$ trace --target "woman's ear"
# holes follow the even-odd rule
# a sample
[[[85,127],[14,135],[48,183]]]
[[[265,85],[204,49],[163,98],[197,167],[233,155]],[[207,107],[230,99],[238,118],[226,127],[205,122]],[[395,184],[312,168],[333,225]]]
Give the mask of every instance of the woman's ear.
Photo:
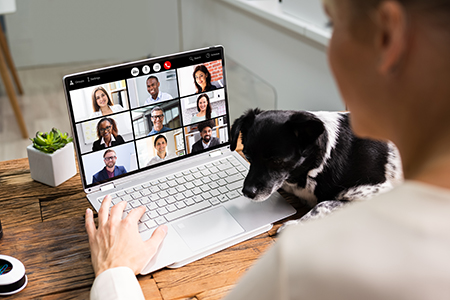
[[[379,70],[382,74],[388,74],[393,72],[398,68],[407,49],[408,38],[407,21],[407,17],[406,12],[402,5],[395,1],[382,1],[376,11],[376,26],[377,30],[376,41],[376,46],[380,53]]]

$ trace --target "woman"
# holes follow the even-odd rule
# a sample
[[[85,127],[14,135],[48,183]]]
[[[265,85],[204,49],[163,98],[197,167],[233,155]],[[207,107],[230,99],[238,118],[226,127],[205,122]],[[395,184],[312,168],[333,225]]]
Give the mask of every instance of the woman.
[[[206,92],[211,91],[217,89],[217,87],[211,84],[211,75],[208,69],[203,65],[198,65],[194,70],[193,74],[194,82],[196,87],[197,93]]]
[[[92,95],[92,103],[94,112],[89,116],[92,118],[96,117],[109,115],[118,112],[122,111],[125,109],[119,104],[114,105],[107,91],[101,86],[99,86],[93,90]]]
[[[197,102],[197,107],[198,113],[194,116],[191,119],[191,123],[193,123],[201,121],[208,120],[217,116],[215,112],[212,112],[212,109],[210,104],[210,100],[207,94],[203,94],[198,97]]]
[[[115,121],[111,118],[102,118],[97,125],[97,134],[98,140],[93,143],[92,151],[96,151],[101,150],[110,147],[119,145],[124,143],[124,139],[118,133],[118,129]]]
[[[450,150],[450,84],[450,0],[323,0],[334,29],[328,50],[329,61],[341,93],[352,114],[352,126],[359,136],[393,141],[401,153],[405,179],[404,184],[369,201],[354,203],[330,216],[301,225],[288,227],[274,245],[249,271],[226,299],[370,299],[450,299],[450,293]],[[117,221],[111,220],[96,233],[92,212],[87,211],[90,240],[106,232],[112,224],[124,231]],[[105,261],[113,268],[113,260],[103,259],[95,247],[94,269],[105,270]],[[168,228],[162,227],[147,244],[159,245]],[[142,208],[136,215],[136,220],[145,212]],[[142,266],[130,264],[131,269],[138,270]],[[105,205],[106,211],[110,202],[109,198]],[[107,213],[103,217],[106,223]]]
[[[155,138],[154,143],[154,147],[157,151],[157,155],[152,158],[148,163],[147,166],[148,166],[167,160],[169,160],[176,157],[176,155],[174,154],[169,154],[167,151],[167,140],[165,136],[163,135],[159,135]]]

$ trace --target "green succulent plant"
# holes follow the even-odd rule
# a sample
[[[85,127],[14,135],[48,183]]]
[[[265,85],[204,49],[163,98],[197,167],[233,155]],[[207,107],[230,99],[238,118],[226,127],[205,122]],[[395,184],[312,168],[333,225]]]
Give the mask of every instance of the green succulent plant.
[[[49,133],[45,133],[38,131],[35,138],[29,138],[33,143],[33,147],[43,152],[48,153],[52,153],[59,149],[64,147],[68,143],[72,142],[73,138],[69,137],[67,133],[62,133],[59,129],[53,128]]]

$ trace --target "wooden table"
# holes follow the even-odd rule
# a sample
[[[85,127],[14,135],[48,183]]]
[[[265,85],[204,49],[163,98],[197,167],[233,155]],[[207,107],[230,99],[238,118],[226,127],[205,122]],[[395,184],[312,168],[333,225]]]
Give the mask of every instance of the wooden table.
[[[82,188],[80,178],[78,174],[58,187],[53,188],[31,180],[27,158],[0,162],[0,219],[2,223],[4,235],[0,242],[0,254],[14,256],[24,263],[29,282],[26,289],[6,299],[89,299],[89,292],[94,279],[87,236],[84,225],[84,216],[86,208],[91,207]],[[274,242],[274,233],[281,223],[269,232],[177,269],[163,269],[149,275],[138,277],[146,299],[222,299],[255,260]],[[293,218],[300,218],[308,210],[293,199],[291,195],[283,194],[299,211]]]

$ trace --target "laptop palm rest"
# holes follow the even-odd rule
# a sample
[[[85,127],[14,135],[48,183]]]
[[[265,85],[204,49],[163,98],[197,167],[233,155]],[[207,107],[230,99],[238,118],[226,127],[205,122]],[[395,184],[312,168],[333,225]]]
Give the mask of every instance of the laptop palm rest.
[[[230,238],[245,231],[224,207],[221,206],[214,209],[174,223],[173,227],[192,251],[196,252],[202,249]]]

